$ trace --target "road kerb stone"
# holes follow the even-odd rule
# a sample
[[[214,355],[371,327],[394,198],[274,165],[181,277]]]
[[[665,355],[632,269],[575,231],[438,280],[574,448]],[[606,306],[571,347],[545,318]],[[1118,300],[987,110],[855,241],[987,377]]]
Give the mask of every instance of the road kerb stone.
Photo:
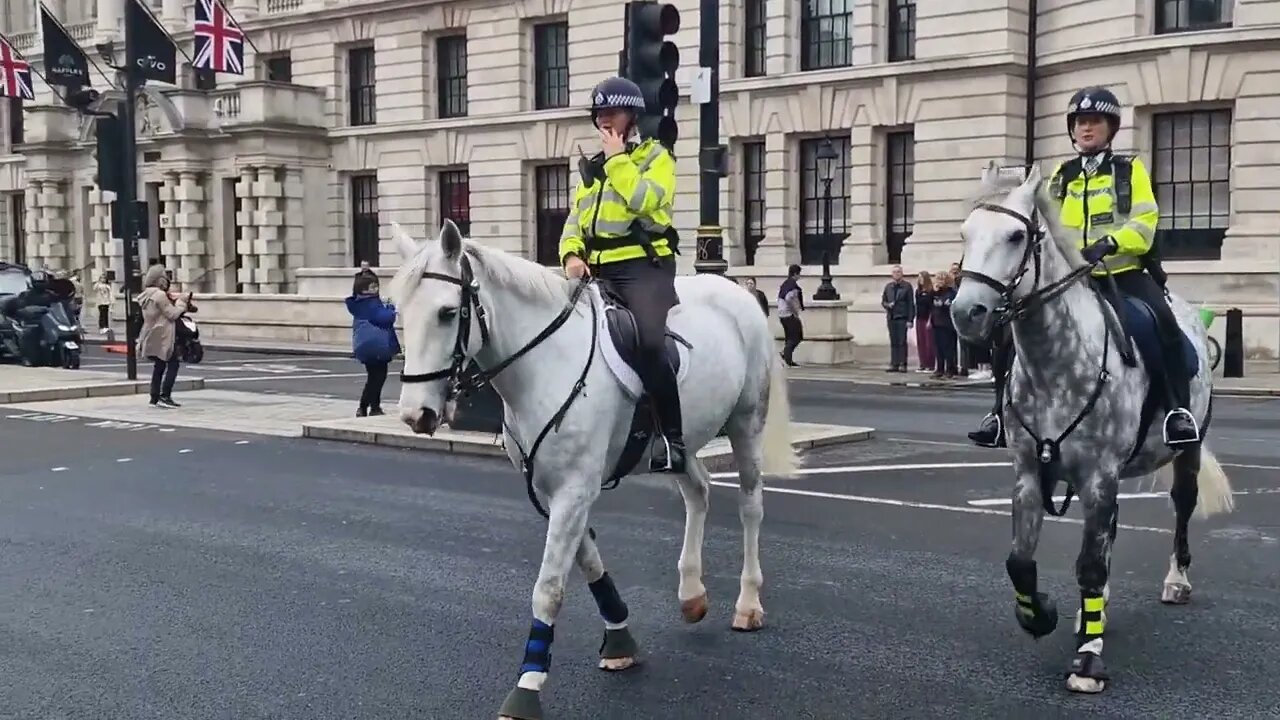
[[[135,395],[149,392],[149,383],[140,381],[122,381],[87,385],[37,388],[18,390],[0,391],[0,404],[9,405],[64,400]],[[174,390],[182,392],[203,389],[204,379],[197,378],[176,381]]]

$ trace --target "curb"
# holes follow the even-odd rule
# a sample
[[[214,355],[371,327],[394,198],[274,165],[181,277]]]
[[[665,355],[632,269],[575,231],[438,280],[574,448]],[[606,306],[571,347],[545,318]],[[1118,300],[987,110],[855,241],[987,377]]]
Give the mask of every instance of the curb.
[[[0,392],[0,404],[19,404],[74,399],[136,395],[150,392],[150,383],[146,381],[126,381],[74,387],[58,387]],[[181,391],[202,390],[205,384],[202,378],[177,380],[174,389]]]
[[[375,429],[362,429],[325,423],[303,423],[302,436],[309,439],[352,443],[431,452],[490,457],[507,457],[506,447],[501,437],[486,433],[460,431],[441,433],[434,437],[386,432]],[[822,436],[792,442],[793,447],[800,451],[871,440],[875,432],[873,428],[861,427],[846,427]],[[732,452],[727,443],[701,451],[698,456],[712,473],[734,469]]]
[[[283,356],[345,357],[351,357],[351,351],[321,346],[317,347],[309,347],[304,345],[285,347],[269,347],[261,345],[239,343],[235,341],[224,341],[213,340],[206,342],[202,341],[203,347],[207,350],[217,350],[227,352]],[[85,337],[84,344],[99,346],[111,344],[105,337]],[[123,341],[118,337],[115,344]]]

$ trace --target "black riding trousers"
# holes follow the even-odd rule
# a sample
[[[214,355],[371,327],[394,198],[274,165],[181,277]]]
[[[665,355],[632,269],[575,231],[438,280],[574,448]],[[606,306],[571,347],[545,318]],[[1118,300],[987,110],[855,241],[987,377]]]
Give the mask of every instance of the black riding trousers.
[[[679,302],[674,287],[676,263],[672,255],[658,259],[656,263],[646,258],[642,258],[593,266],[592,271],[598,279],[606,281],[632,313],[637,327],[642,381],[650,393],[659,392],[670,371],[665,355],[665,335],[668,312]]]

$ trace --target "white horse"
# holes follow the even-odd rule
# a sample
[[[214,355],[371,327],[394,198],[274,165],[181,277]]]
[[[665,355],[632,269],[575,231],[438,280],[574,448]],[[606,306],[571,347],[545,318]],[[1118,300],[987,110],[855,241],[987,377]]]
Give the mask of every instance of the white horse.
[[[463,238],[452,221],[446,221],[436,241],[419,246],[396,226],[395,239],[404,260],[391,288],[404,322],[405,361],[400,416],[415,432],[429,434],[451,419],[454,394],[489,380],[504,402],[505,440],[512,463],[523,470],[531,500],[549,518],[543,558],[532,596],[533,619],[517,684],[499,710],[499,718],[537,720],[542,717],[539,693],[548,675],[553,631],[573,564],[584,572],[606,626],[600,668],[618,671],[633,666],[638,648],[627,627],[628,610],[604,566],[587,519],[604,482],[625,475],[635,466],[653,431],[650,413],[636,410],[643,393],[631,365],[633,335],[627,333],[629,314],[610,303],[598,284],[567,280],[557,271]],[[680,393],[688,454],[687,473],[674,476],[686,508],[685,536],[678,564],[680,605],[685,621],[698,623],[708,611],[701,556],[711,477],[695,454],[726,427],[740,477],[739,511],[743,529],[743,566],[732,628],[748,632],[763,627],[759,533],[763,515],[761,475],[794,476],[797,463],[792,445],[786,383],[767,322],[753,296],[723,277],[701,275],[676,279],[680,303],[669,315],[668,330],[692,341],[668,344],[674,361],[678,360]]]

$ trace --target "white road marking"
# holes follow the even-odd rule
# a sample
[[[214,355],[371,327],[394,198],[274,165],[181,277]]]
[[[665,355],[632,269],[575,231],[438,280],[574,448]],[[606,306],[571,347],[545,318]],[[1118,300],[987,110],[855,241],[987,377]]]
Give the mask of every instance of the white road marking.
[[[205,378],[203,382],[207,385],[222,383],[235,383],[269,381],[308,380],[320,380],[348,378],[363,378],[367,374],[361,373],[336,373],[289,375],[279,375],[221,378]]]
[[[249,444],[249,440],[240,440],[235,442],[235,445],[245,445]]]
[[[177,452],[180,454],[188,454],[192,452],[192,451],[193,450],[184,448],[185,449],[181,449]]]
[[[1130,499],[1169,499],[1169,493],[1145,492],[1137,492],[1133,493],[1118,493],[1116,498],[1121,500]],[[987,498],[989,499],[968,500],[968,504],[976,507],[1007,506],[1012,504],[1012,498]],[[1280,488],[1265,488],[1261,489],[1233,491],[1233,495],[1239,496],[1280,494]],[[1053,500],[1060,503],[1065,500],[1065,496],[1055,496]]]
[[[900,500],[876,497],[824,492],[785,487],[766,486],[762,489],[768,493],[844,501],[909,509],[924,509],[959,513],[996,516],[1007,519],[1009,512],[984,508]],[[1172,534],[1171,529],[1120,524],[1119,527],[1129,530],[1150,532],[1160,534]],[[1083,520],[1071,518],[1045,517],[1046,521],[1078,525],[1084,525]],[[737,489],[738,484],[718,481],[711,481],[712,486]]]
[[[1009,467],[1011,463],[1003,462],[975,462],[971,463],[932,463],[846,466],[802,468],[796,472],[801,475],[854,474],[858,473],[915,470],[976,468],[989,467]],[[720,472],[711,474],[712,479],[737,478],[737,472]]]
[[[68,470],[68,468],[66,467],[61,466],[57,467],[51,468],[51,472],[64,472]]]
[[[132,458],[119,458],[115,461],[118,463],[127,463],[132,461]]]
[[[969,443],[942,441],[926,440],[922,439],[895,437],[886,437],[881,439],[888,441],[942,446],[966,448],[972,450],[988,450],[988,448],[982,448]]]

